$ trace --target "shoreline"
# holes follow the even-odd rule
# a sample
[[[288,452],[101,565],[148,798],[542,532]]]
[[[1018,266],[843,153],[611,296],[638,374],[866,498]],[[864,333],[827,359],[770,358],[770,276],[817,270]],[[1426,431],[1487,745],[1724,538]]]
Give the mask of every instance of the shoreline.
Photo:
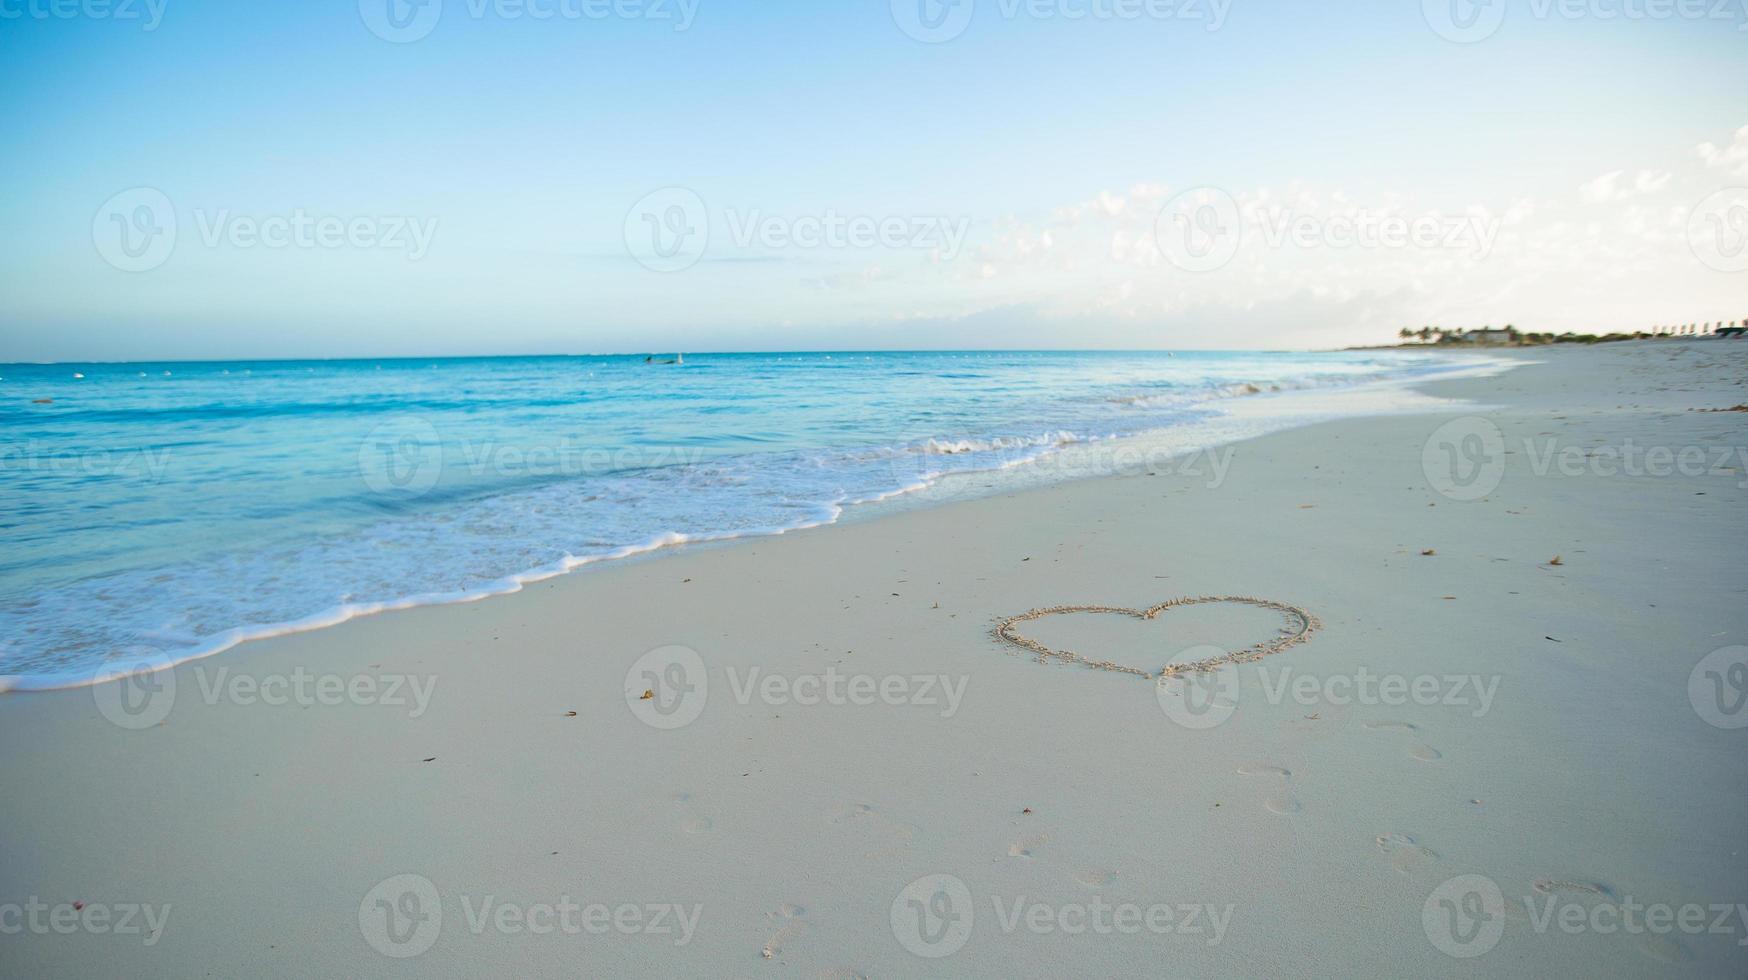
[[[1601,449],[1748,446],[1743,414],[1688,411],[1740,404],[1746,357],[1729,350],[1610,347],[1534,352],[1534,362],[1492,377],[1420,381],[1425,393],[1490,407],[1326,420],[1238,442],[1221,479],[1163,470],[1057,483],[595,569],[546,580],[494,601],[422,607],[269,640],[173,669],[172,698],[118,724],[103,685],[7,699],[0,716],[10,752],[0,901],[158,903],[169,911],[151,947],[113,935],[8,935],[8,956],[23,975],[631,973],[826,976],[1324,972],[1461,976],[1473,968],[1431,942],[1421,916],[1446,881],[1480,874],[1508,897],[1590,907],[1598,902],[1733,903],[1745,900],[1742,739],[1690,698],[1688,679],[1708,652],[1748,642],[1740,538],[1746,468],[1734,454],[1715,473],[1604,473]],[[1042,664],[988,635],[1000,620],[1065,603],[1141,609],[1181,596],[1262,596],[1318,617],[1315,636],[1241,670],[1230,716],[1196,728],[1150,680],[1073,665]],[[1746,961],[1737,934],[1566,934],[1511,914],[1481,965],[1508,974],[1735,975]],[[1266,640],[1279,625],[1270,612],[1206,606],[1143,621],[1025,623],[1037,642],[1157,669],[1157,652]],[[560,903],[697,910],[691,931],[530,932],[524,917],[479,916],[485,897],[523,912]],[[962,949],[926,959],[894,923],[909,888],[936,875],[960,881],[976,905]],[[1479,417],[1501,433],[1496,486],[1432,485],[1425,451],[1445,425]],[[1085,910],[1091,905],[1199,910],[1204,929],[1124,934],[1033,928],[1009,909]],[[371,899],[408,874],[429,885],[439,930],[422,950],[371,930]],[[678,647],[699,657],[707,693],[660,716],[637,692]],[[1465,678],[1430,701],[1367,701],[1352,693],[1374,678]],[[261,700],[269,682],[310,677],[307,699]],[[321,696],[323,677],[343,681],[337,700]],[[405,705],[384,700],[396,677]]]
[[[1278,413],[1255,432],[1238,427],[1240,420],[1257,412],[1223,411],[1215,419],[1138,432],[1087,436],[1068,442],[1044,446],[1032,455],[977,469],[923,474],[908,485],[867,498],[831,502],[826,515],[790,526],[689,534],[670,531],[599,554],[572,556],[538,567],[507,573],[491,582],[465,590],[411,595],[376,602],[349,603],[323,609],[290,621],[228,629],[189,649],[170,652],[140,642],[116,666],[106,669],[0,675],[0,697],[12,693],[33,693],[103,684],[141,671],[154,672],[223,654],[253,642],[329,629],[360,618],[424,607],[472,603],[514,594],[531,585],[627,559],[656,557],[681,546],[711,546],[776,537],[959,500],[978,499],[982,494],[953,495],[950,488],[1018,467],[1043,465],[1062,452],[1116,453],[1163,440],[1180,443],[1186,434],[1211,431],[1217,434],[1191,448],[1171,452],[1197,453],[1333,418],[1360,417],[1380,410],[1363,408],[1366,394],[1412,389],[1431,380],[1491,376],[1518,367],[1508,359],[1434,350],[1428,362],[1446,366],[1403,377],[1391,377],[1334,385],[1269,391],[1250,384],[1224,386],[1234,390],[1194,404],[1198,408],[1229,406],[1251,399],[1358,399],[1360,407]],[[1097,472],[1033,481],[1022,490],[1111,475]],[[1396,411],[1437,411],[1446,406],[1424,404]]]

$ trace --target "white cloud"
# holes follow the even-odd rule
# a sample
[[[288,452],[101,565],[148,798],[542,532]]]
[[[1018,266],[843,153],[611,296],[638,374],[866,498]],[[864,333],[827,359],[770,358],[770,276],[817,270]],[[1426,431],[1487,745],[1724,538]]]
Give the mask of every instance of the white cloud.
[[[1164,323],[1304,305],[1307,325],[1339,310],[1351,329],[1390,335],[1404,323],[1475,324],[1510,321],[1534,330],[1642,329],[1660,321],[1702,320],[1740,285],[1695,261],[1686,235],[1692,204],[1716,188],[1718,168],[1748,171],[1748,126],[1727,150],[1705,145],[1697,155],[1671,146],[1667,166],[1614,169],[1561,193],[1517,192],[1470,202],[1416,190],[1357,190],[1291,179],[1231,190],[1246,232],[1237,253],[1220,268],[1196,273],[1175,266],[1155,236],[1155,219],[1171,193],[1163,183],[1139,182],[1121,194],[1104,189],[1072,205],[1012,218],[967,254],[940,281],[939,307],[963,314],[1025,307],[1043,319],[1079,322],[1100,318]],[[1419,220],[1457,231],[1458,240],[1388,245],[1335,242],[1326,231]],[[1291,233],[1302,219],[1317,229],[1304,237]]]
[[[1582,186],[1579,191],[1584,200],[1591,203],[1610,203],[1654,193],[1666,187],[1674,175],[1670,173],[1642,170],[1629,181],[1622,181],[1626,171],[1616,170],[1598,177]]]
[[[1733,176],[1748,177],[1748,125],[1736,130],[1731,145],[1721,148],[1708,141],[1700,144],[1696,149],[1696,153],[1709,169],[1722,169]]]

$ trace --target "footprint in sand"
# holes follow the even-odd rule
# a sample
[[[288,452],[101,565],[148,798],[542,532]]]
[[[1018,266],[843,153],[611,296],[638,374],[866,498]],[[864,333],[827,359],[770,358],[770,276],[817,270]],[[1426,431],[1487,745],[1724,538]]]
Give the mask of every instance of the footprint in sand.
[[[1375,842],[1380,851],[1388,855],[1393,869],[1408,876],[1428,870],[1439,858],[1436,852],[1419,844],[1409,835],[1391,833],[1376,837]]]
[[[1280,815],[1291,815],[1303,811],[1303,805],[1296,797],[1289,793],[1284,792],[1272,795],[1264,801],[1265,808],[1271,812]]]
[[[1036,856],[1035,852],[1048,842],[1049,838],[1044,835],[1030,835],[1016,840],[1011,843],[1008,853],[1014,857],[1032,858]]]
[[[1568,894],[1592,898],[1602,903],[1613,902],[1615,895],[1612,886],[1590,879],[1538,879],[1531,884],[1534,891],[1542,895]]]
[[[1642,954],[1656,961],[1667,963],[1680,963],[1692,960],[1692,954],[1684,944],[1674,937],[1646,932],[1636,936],[1636,945]]]
[[[1442,752],[1424,743],[1417,743],[1408,749],[1408,755],[1421,761],[1432,762],[1442,759]]]
[[[695,835],[709,832],[714,826],[713,821],[698,810],[694,804],[692,794],[681,792],[674,795],[674,801],[680,811],[679,829],[686,834]]]
[[[1242,775],[1261,775],[1280,779],[1280,787],[1264,799],[1264,807],[1271,812],[1280,815],[1292,815],[1303,811],[1303,806],[1291,789],[1292,772],[1284,767],[1269,764],[1261,764],[1237,768],[1236,772]]]
[[[1089,889],[1098,889],[1106,887],[1115,882],[1118,872],[1092,869],[1074,872],[1072,876],[1076,882]]]
[[[1393,720],[1364,722],[1362,727],[1367,730],[1394,733],[1411,734],[1419,732],[1419,727],[1411,723]],[[1407,754],[1412,758],[1425,762],[1436,762],[1443,758],[1442,752],[1422,741],[1417,741],[1407,749]]]
[[[766,959],[773,959],[782,952],[787,944],[799,936],[804,931],[805,925],[801,920],[805,914],[805,910],[797,904],[785,903],[775,911],[764,914],[774,931],[761,950],[761,955]]]
[[[1505,910],[1507,919],[1516,924],[1532,922],[1532,906],[1537,914],[1542,914],[1541,904],[1557,896],[1564,896],[1563,901],[1570,902],[1574,901],[1593,906],[1614,904],[1616,893],[1612,886],[1592,879],[1537,879],[1531,885],[1529,894],[1517,893],[1525,897],[1507,900]],[[1672,938],[1647,934],[1637,938],[1639,949],[1647,956],[1667,962],[1682,962],[1691,955],[1683,944]]]
[[[826,816],[827,825],[839,827],[856,835],[864,849],[863,856],[869,858],[888,858],[901,855],[912,845],[918,829],[915,825],[892,819],[868,804],[851,804],[836,808]]]

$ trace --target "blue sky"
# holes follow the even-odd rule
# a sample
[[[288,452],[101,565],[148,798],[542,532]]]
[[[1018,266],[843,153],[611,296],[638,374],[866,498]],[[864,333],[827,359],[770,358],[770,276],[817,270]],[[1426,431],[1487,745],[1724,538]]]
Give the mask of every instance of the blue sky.
[[[1627,17],[1646,0],[1504,1],[1496,29],[1465,44],[1439,36],[1434,1],[1322,4],[1212,0],[1148,10],[1137,0],[975,0],[961,34],[926,44],[900,28],[918,0],[813,3],[740,0],[623,0],[619,17],[582,0],[444,0],[422,38],[398,44],[371,32],[381,0],[252,4],[194,0],[0,0],[0,161],[12,183],[0,206],[0,359],[103,359],[941,346],[1304,347],[1380,340],[1401,325],[1514,323],[1536,329],[1613,329],[1748,315],[1748,272],[1696,258],[1697,208],[1719,208],[1718,235],[1733,233],[1733,188],[1748,185],[1748,14],[1733,0],[1712,16]],[[1157,239],[1185,190],[1207,186],[1230,198],[1248,237],[1218,269],[1185,269]],[[176,223],[169,250],[135,272],[108,240],[137,212],[139,188]],[[626,238],[661,230],[677,200],[699,254],[683,268],[660,272]],[[1398,221],[1474,233],[1411,248],[1346,245],[1341,229]],[[255,240],[277,220],[353,228],[337,238],[267,247]],[[880,244],[809,235],[836,220],[905,230]],[[1304,240],[1280,240],[1290,221],[1306,224]]]

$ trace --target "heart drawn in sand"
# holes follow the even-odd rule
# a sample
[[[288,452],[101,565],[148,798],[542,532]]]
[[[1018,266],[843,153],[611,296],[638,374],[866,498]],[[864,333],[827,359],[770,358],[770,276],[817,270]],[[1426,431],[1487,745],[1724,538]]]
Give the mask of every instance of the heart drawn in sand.
[[[1002,620],[994,627],[993,634],[1002,641],[1033,651],[1041,664],[1053,659],[1100,669],[1133,674],[1147,679],[1164,678],[1185,673],[1214,671],[1225,665],[1255,661],[1306,641],[1322,624],[1307,610],[1278,601],[1246,596],[1195,596],[1170,599],[1144,609],[1096,605],[1065,605],[1034,609]],[[1107,660],[1096,659],[1065,648],[1053,648],[1021,634],[1019,624],[1059,615],[1079,613],[1101,613],[1122,615],[1144,620],[1154,620],[1168,610],[1192,605],[1217,603],[1236,604],[1273,610],[1283,615],[1283,626],[1275,637],[1214,657],[1187,663],[1168,663],[1155,673]]]

